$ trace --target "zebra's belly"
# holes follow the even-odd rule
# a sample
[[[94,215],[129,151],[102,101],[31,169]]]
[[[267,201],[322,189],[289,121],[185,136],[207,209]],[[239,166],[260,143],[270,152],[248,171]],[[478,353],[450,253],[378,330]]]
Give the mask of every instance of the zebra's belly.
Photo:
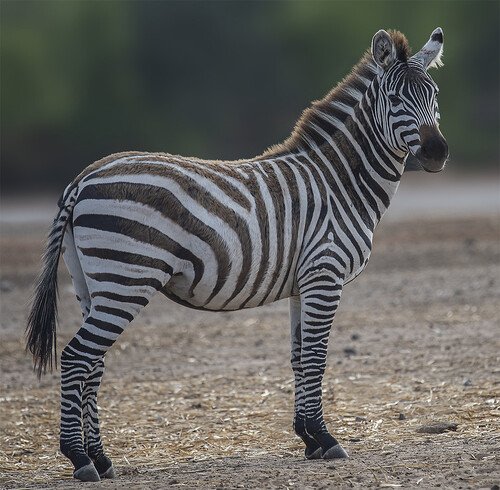
[[[270,294],[266,291],[252,288],[245,288],[237,294],[226,296],[213,295],[213,284],[198,283],[196,287],[192,288],[192,278],[188,272],[187,274],[181,273],[173,276],[161,291],[168,298],[184,306],[195,309],[210,311],[232,311],[260,306],[266,304],[273,302],[290,295],[290,288],[286,285],[281,291],[281,295]]]

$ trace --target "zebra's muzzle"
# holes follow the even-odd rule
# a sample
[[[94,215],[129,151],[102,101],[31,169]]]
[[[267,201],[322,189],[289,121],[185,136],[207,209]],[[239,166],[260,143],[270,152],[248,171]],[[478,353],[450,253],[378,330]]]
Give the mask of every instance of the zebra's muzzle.
[[[422,125],[419,132],[420,138],[420,147],[415,154],[425,171],[434,173],[436,172],[440,172],[444,167],[449,154],[448,144],[437,126]]]

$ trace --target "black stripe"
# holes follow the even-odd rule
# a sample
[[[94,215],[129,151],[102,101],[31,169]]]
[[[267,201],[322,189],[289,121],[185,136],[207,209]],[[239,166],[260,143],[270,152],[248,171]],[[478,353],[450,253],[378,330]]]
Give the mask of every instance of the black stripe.
[[[137,304],[142,306],[146,306],[149,302],[149,300],[141,296],[133,296],[123,295],[111,292],[105,291],[99,291],[91,294],[91,298],[98,297],[102,297],[116,301],[126,303],[130,303]]]
[[[318,303],[308,303],[308,305],[316,310],[321,311],[327,311],[331,313],[332,309],[336,308],[336,305],[334,304],[323,305]],[[331,303],[335,303],[339,301],[340,300],[340,296],[333,296],[328,298],[327,302]],[[319,299],[317,294],[316,296],[315,294],[314,299]]]
[[[71,340],[68,345],[69,345],[76,351],[79,358],[83,355],[92,360],[96,358],[102,357],[106,352],[107,348],[100,349],[92,348],[88,346],[81,343],[75,335]],[[79,329],[82,330],[84,329]]]
[[[109,332],[117,335],[121,334],[123,332],[123,328],[109,322],[108,322],[89,316],[86,322],[98,328],[103,331]]]
[[[82,340],[92,342],[103,347],[106,351],[116,341],[97,334],[93,332],[89,332],[86,328],[81,328],[77,334]]]
[[[134,315],[131,314],[121,309],[100,305],[96,305],[94,308],[95,311],[97,311],[111,315],[128,320],[128,322],[130,322],[134,319]]]
[[[289,163],[282,160],[279,160],[275,162],[280,165],[280,169],[287,185],[287,193],[290,198],[291,203],[290,216],[292,221],[291,234],[291,239],[288,251],[288,261],[286,267],[286,273],[276,295],[276,299],[280,298],[284,288],[288,281],[293,269],[293,264],[298,246],[298,238],[300,208],[298,184],[295,174],[291,168]],[[297,196],[294,200],[293,196]]]
[[[250,174],[253,177],[247,183],[251,190],[254,199],[256,216],[261,238],[261,254],[259,268],[250,293],[239,307],[243,308],[258,292],[268,268],[269,262],[270,247],[269,238],[269,220],[266,207],[265,202],[256,174],[262,174],[259,168],[256,166]],[[223,308],[227,306],[232,299],[237,296],[241,290],[236,289],[230,298],[224,303]]]
[[[442,43],[443,43],[443,36],[441,32],[440,32],[433,34],[431,38],[431,41]]]
[[[156,279],[152,278],[134,278],[117,274],[109,273],[87,273],[88,277],[99,282],[110,282],[122,285],[131,287],[138,286],[147,286],[157,290],[160,290],[163,286],[161,282]]]
[[[265,171],[266,169],[267,176],[263,176],[268,187],[273,204],[275,215],[275,225],[277,238],[275,263],[275,267],[267,289],[259,305],[263,305],[266,301],[275,285],[277,280],[283,269],[283,265],[285,258],[285,238],[284,227],[285,213],[284,190],[282,189],[274,169],[270,166],[266,166]],[[280,189],[281,192],[273,192],[274,189]]]
[[[98,248],[89,248],[79,247],[79,249],[83,255],[107,260],[111,260],[127,264],[140,265],[159,270],[171,275],[172,273],[172,267],[162,260],[139,254],[110,249]]]

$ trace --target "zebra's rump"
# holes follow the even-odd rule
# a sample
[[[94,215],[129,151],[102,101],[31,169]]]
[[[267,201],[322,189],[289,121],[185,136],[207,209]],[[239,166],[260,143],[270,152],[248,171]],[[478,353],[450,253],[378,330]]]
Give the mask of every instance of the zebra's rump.
[[[72,221],[76,246],[85,271],[94,281],[119,283],[146,282],[143,287],[153,287],[175,300],[189,306],[214,310],[250,307],[269,302],[289,293],[291,280],[289,272],[292,264],[287,252],[290,248],[293,225],[284,223],[284,215],[291,206],[283,196],[283,192],[272,194],[273,179],[245,170],[245,164],[225,165],[167,157],[135,155],[109,162],[87,174],[77,183],[79,190]],[[103,276],[103,267],[108,276]]]

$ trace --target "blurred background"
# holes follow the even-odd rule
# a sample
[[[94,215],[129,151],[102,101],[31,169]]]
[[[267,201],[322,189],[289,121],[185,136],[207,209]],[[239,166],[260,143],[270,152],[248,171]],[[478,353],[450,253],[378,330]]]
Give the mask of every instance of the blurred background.
[[[87,165],[110,153],[128,150],[158,151],[209,158],[230,159],[254,156],[287,137],[304,108],[324,95],[346,75],[369,46],[374,33],[381,28],[396,28],[404,33],[416,53],[436,26],[443,27],[445,38],[444,68],[430,72],[440,87],[441,128],[450,145],[452,170],[478,174],[499,169],[499,1],[275,1],[271,2],[187,1],[125,1],[1,0],[1,189],[4,193],[60,191]]]

